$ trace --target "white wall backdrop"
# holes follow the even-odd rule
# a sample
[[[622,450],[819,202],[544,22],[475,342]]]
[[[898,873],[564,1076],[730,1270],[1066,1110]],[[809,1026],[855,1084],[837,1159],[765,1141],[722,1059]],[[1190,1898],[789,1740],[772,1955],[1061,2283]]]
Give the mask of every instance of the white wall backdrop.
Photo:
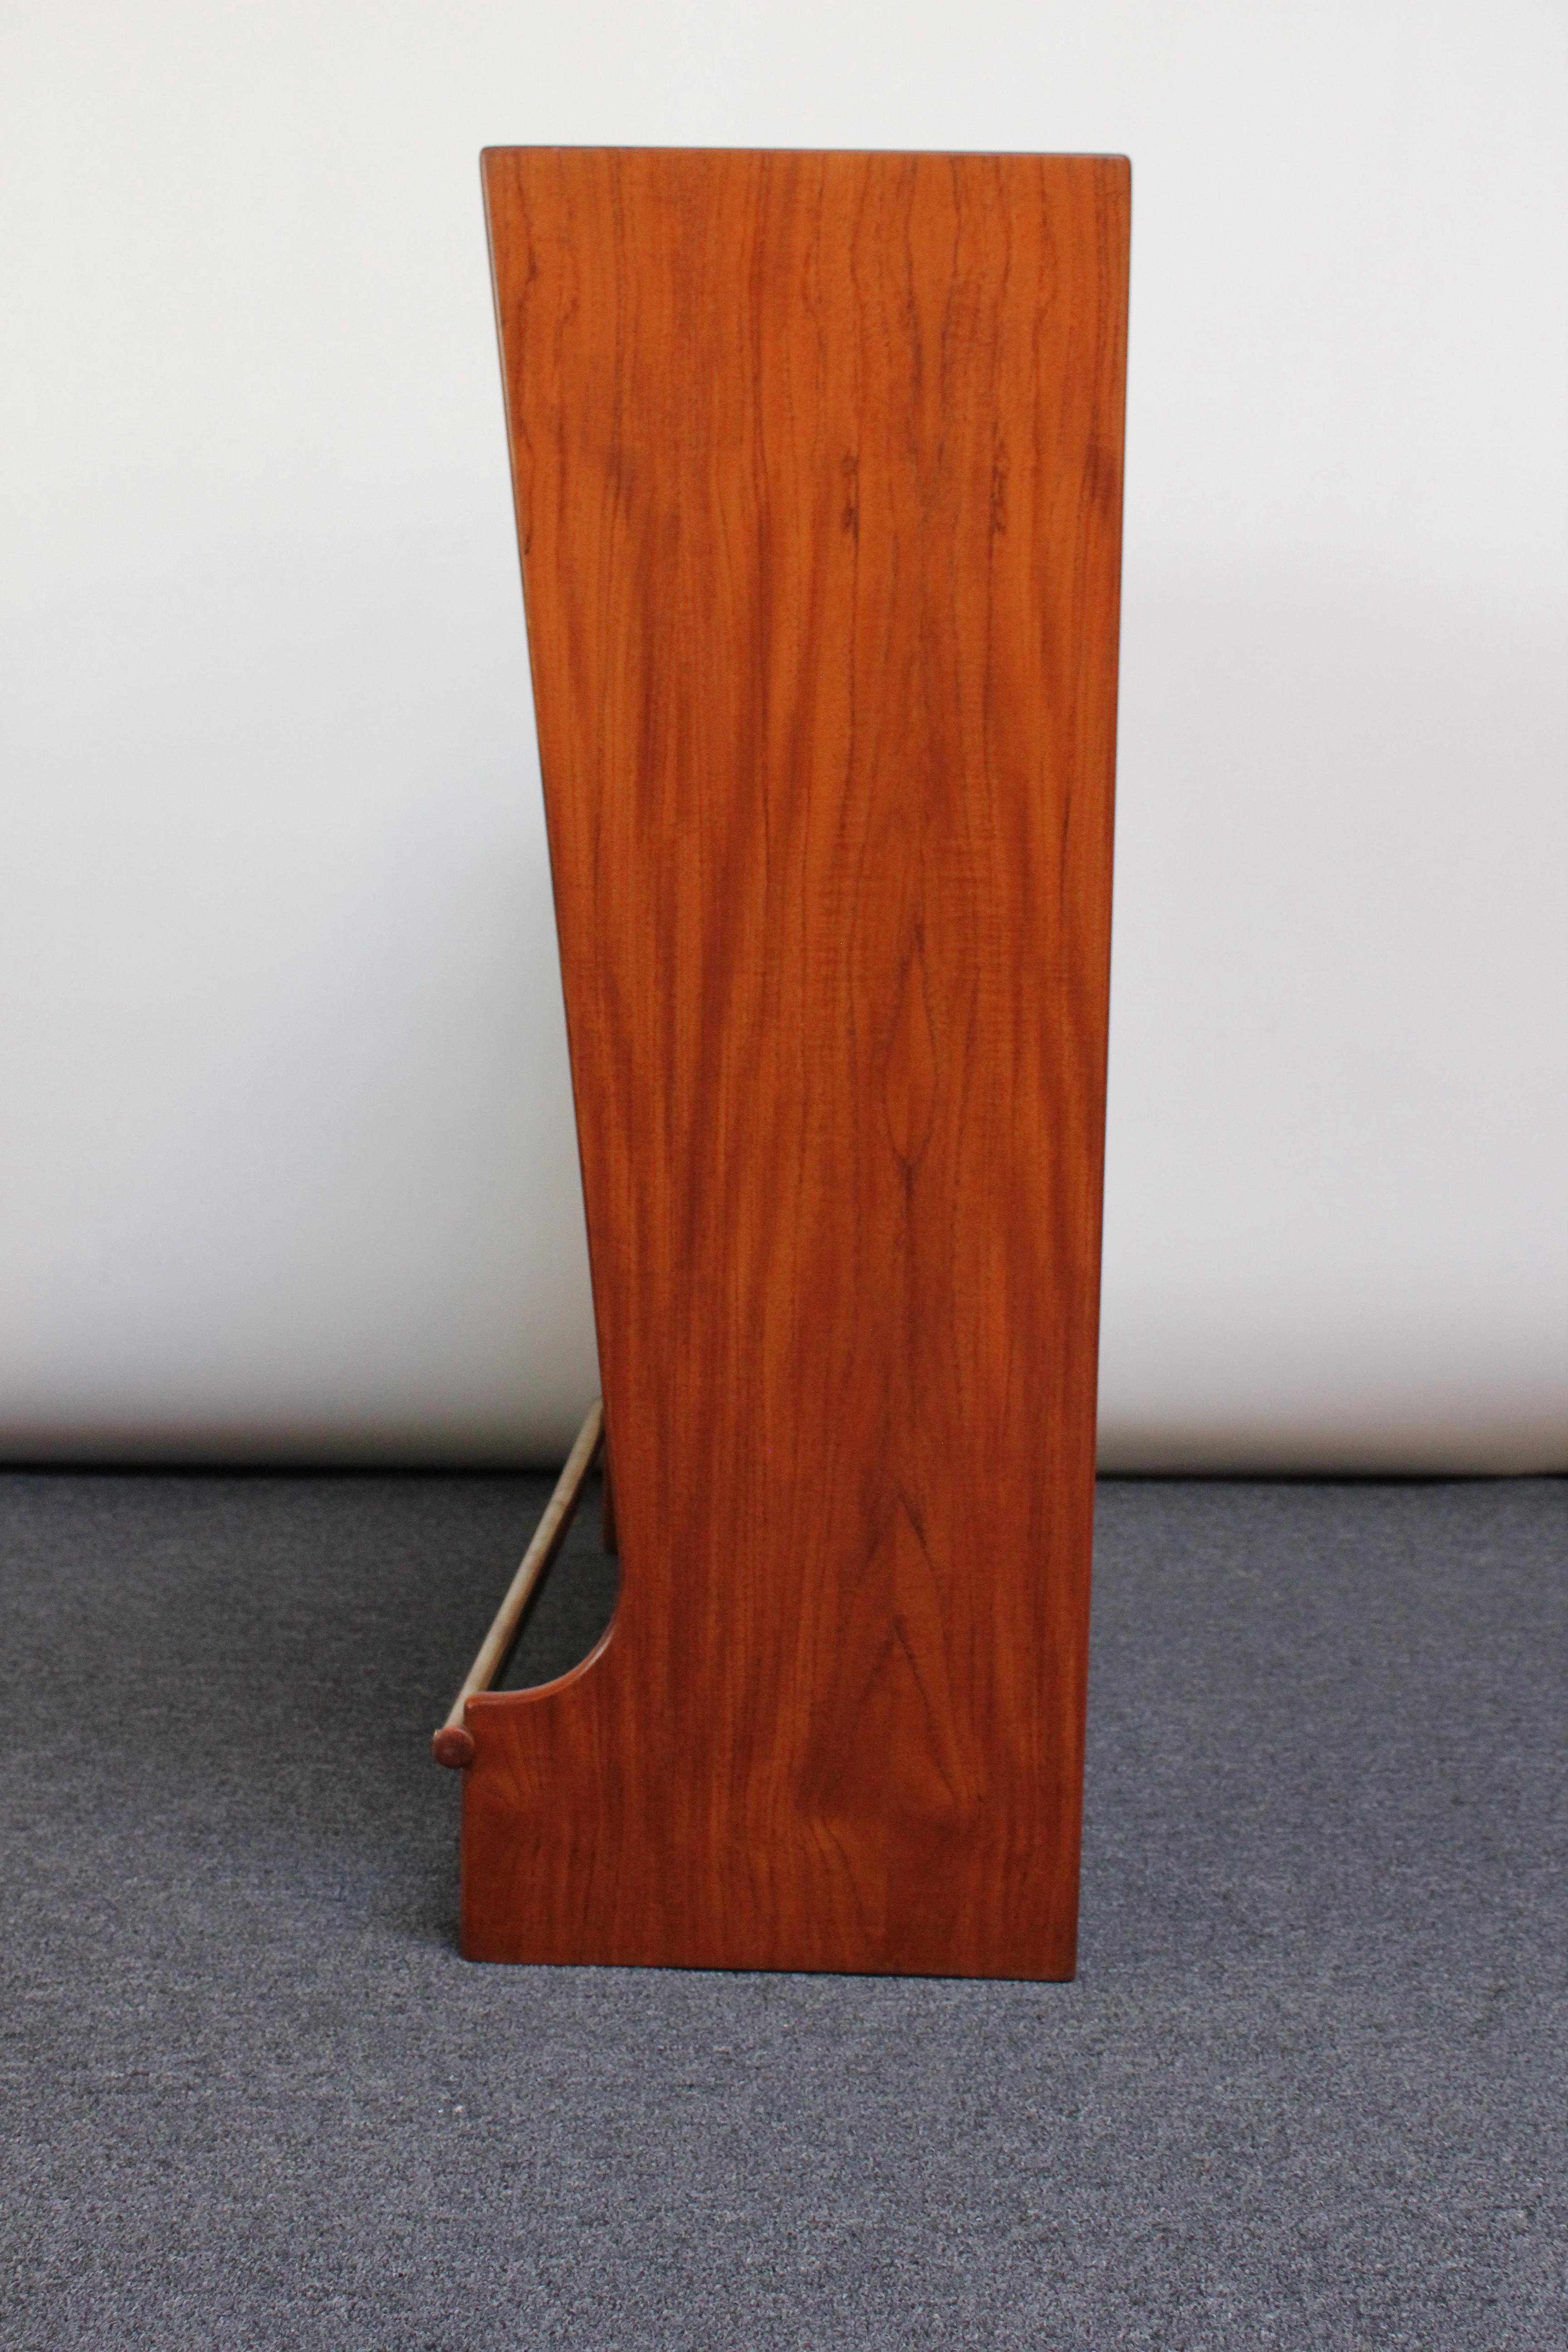
[[[258,8],[11,0],[0,60],[0,1450],[13,1457],[541,1458],[558,1449],[595,1383],[584,1257],[476,163],[486,142],[1114,149],[1133,156],[1135,250],[1101,1450],[1110,1466],[1513,1469],[1568,1461],[1568,816],[1563,654],[1568,560],[1568,20],[1554,0],[1328,0],[1309,11],[1231,0],[943,1],[605,0],[296,0]]]

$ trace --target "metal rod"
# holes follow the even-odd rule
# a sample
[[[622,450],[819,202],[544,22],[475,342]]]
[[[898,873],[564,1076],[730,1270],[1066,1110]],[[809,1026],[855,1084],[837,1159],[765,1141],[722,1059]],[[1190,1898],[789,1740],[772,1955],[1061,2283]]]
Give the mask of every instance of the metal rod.
[[[489,1688],[503,1664],[528,1601],[563,1541],[601,1447],[603,1433],[603,1404],[595,1400],[582,1426],[542,1517],[443,1726],[434,1736],[433,1749],[437,1761],[459,1769],[472,1759],[472,1743],[463,1723],[468,1698]]]

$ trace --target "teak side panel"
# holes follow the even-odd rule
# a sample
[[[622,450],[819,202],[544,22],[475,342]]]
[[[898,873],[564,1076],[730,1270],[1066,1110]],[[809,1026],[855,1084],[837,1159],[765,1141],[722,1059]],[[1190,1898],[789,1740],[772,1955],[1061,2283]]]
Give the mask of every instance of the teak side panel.
[[[1129,176],[1117,159],[525,149],[489,152],[484,166],[622,1570],[618,1614],[595,1658],[544,1693],[475,1698],[463,1830],[463,1948],[474,1958],[1063,1977],[1074,1970],[1093,1465],[1113,782]]]

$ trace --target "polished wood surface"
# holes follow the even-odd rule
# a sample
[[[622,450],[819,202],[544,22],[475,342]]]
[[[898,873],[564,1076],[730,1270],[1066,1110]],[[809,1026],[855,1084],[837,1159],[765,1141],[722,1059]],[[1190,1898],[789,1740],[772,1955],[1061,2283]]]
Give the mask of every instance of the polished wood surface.
[[[1060,1977],[1074,1969],[1092,1493],[1113,780],[1129,175],[1120,159],[509,149],[484,164],[621,1562],[617,1615],[595,1656],[542,1691],[471,1697],[463,1832],[463,1947],[474,1958]]]

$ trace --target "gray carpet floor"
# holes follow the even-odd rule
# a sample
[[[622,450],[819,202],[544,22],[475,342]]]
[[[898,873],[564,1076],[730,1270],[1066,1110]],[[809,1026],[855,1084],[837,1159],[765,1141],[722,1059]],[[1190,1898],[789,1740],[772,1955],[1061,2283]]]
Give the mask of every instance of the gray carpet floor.
[[[426,1747],[542,1503],[548,1482],[520,1477],[10,1473],[0,1479],[4,1649],[3,2343],[32,2351],[294,2346],[416,2352],[900,2347],[1568,2347],[1565,2045],[1568,1492],[1559,1482],[1331,1485],[1109,1482],[1100,1498],[1080,1979],[1071,1987],[472,1968],[454,1952],[456,1780],[429,1764]],[[521,1679],[559,1669],[590,1643],[614,1595],[588,1527],[530,1630]]]

